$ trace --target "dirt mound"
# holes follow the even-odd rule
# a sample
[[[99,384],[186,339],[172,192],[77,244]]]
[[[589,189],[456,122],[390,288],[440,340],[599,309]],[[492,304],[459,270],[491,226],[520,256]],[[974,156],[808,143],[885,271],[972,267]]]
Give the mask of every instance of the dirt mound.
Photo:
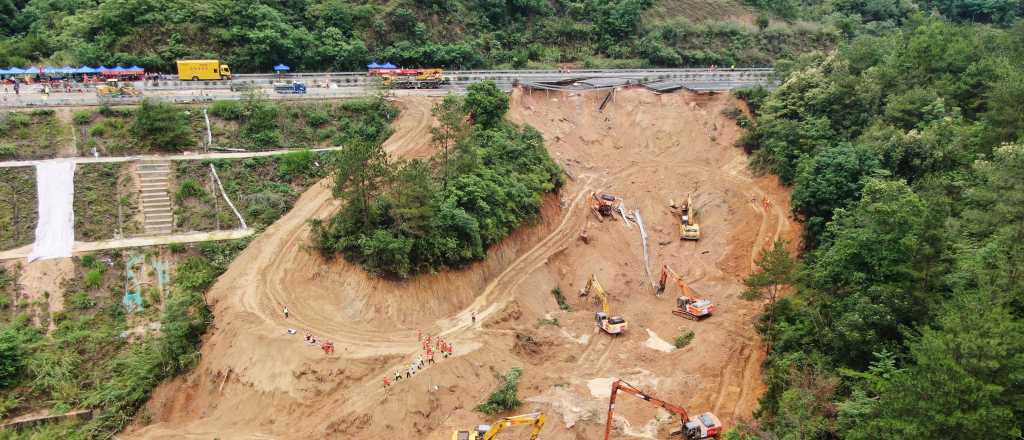
[[[489,418],[472,410],[500,383],[499,376],[513,367],[524,368],[519,395],[526,402],[517,412],[539,410],[562,414],[564,423],[549,423],[543,430],[544,438],[594,438],[603,430],[605,397],[593,396],[587,385],[627,374],[662,398],[698,412],[714,410],[726,425],[751,413],[762,390],[759,371],[764,349],[750,324],[760,305],[738,299],[742,281],[759,252],[775,238],[795,239],[799,232],[789,219],[788,196],[773,178],[754,178],[746,168],[746,157],[732,145],[740,130],[720,112],[731,104],[728,95],[655,94],[639,89],[619,90],[602,113],[597,110],[605,94],[513,93],[509,118],[538,128],[571,179],[559,195],[547,198],[540,223],[519,231],[489,252],[489,259],[460,271],[428,275],[402,282],[376,279],[342,260],[327,261],[307,251],[309,218],[325,218],[338,208],[327,181],[309,189],[283,218],[266,230],[244,251],[208,293],[216,318],[195,371],[157,389],[147,409],[153,425],[132,427],[126,438],[329,438],[374,439],[400,433],[426,439],[448,439],[453,428],[465,429]],[[697,292],[717,302],[717,315],[698,323],[672,316],[675,291],[656,297],[646,272],[638,227],[622,221],[597,222],[587,206],[590,193],[600,188],[622,197],[626,209],[641,211],[650,241],[651,271],[669,263]],[[400,157],[429,155],[430,100],[409,97],[398,101],[403,110],[387,149]],[[595,272],[609,293],[612,313],[626,317],[630,330],[617,338],[595,332],[592,313],[600,307],[575,294]],[[680,200],[688,192],[695,192],[703,238],[698,242],[678,241],[678,219],[668,210],[669,199]],[[441,336],[454,347],[454,355],[383,386],[423,353],[420,335]],[[660,428],[657,411],[625,396],[615,412],[636,432]],[[669,340],[689,329],[696,335],[688,347],[664,353],[647,347],[648,330]],[[305,332],[336,343],[333,355],[303,342]],[[570,311],[560,310],[551,292],[556,286],[566,293]],[[586,229],[588,241],[578,239]]]

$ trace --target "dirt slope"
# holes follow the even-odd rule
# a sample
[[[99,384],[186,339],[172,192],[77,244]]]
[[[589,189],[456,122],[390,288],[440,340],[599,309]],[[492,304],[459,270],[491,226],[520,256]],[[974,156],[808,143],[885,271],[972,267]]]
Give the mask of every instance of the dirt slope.
[[[515,365],[525,369],[520,389],[521,412],[540,409],[550,417],[542,438],[597,438],[603,426],[609,378],[620,376],[694,412],[715,411],[726,424],[750,415],[763,388],[759,378],[763,348],[750,324],[759,306],[738,299],[742,277],[749,272],[755,255],[775,238],[795,239],[799,233],[788,217],[788,196],[774,179],[751,177],[743,153],[731,146],[739,133],[734,124],[719,115],[730,99],[724,95],[654,95],[641,89],[620,91],[601,114],[597,110],[604,94],[574,95],[514,92],[510,117],[542,131],[554,156],[572,178],[559,195],[548,198],[539,224],[520,231],[492,250],[488,259],[459,272],[423,276],[407,282],[380,281],[341,260],[325,261],[306,251],[309,218],[324,218],[337,208],[327,181],[309,189],[286,215],[255,240],[208,293],[216,318],[195,371],[157,389],[146,410],[153,424],[133,427],[123,438],[317,438],[378,439],[398,432],[426,439],[449,439],[453,428],[466,428],[487,418],[472,410],[498,383],[496,375]],[[624,198],[627,209],[640,209],[651,241],[651,269],[656,276],[662,262],[672,265],[697,291],[718,303],[718,315],[697,324],[670,315],[676,291],[656,298],[645,272],[638,228],[619,221],[598,223],[586,207],[590,192],[600,187]],[[395,134],[385,147],[396,156],[429,155],[430,100],[403,97]],[[417,356],[419,332],[443,335],[455,345],[455,355],[385,390],[381,382]],[[612,311],[630,321],[628,334],[614,338],[595,332],[592,319],[597,306],[575,294],[595,272],[612,297]],[[673,422],[627,397],[617,408],[622,429],[640,438],[664,438]],[[678,241],[678,219],[667,210],[668,199],[680,200],[688,191],[696,191],[703,237],[699,243]],[[301,341],[306,331],[335,342],[338,352],[329,356]],[[697,333],[692,345],[666,353],[659,348],[687,328]],[[560,312],[550,291],[559,286],[570,302],[571,312]],[[558,325],[541,325],[540,318],[558,318]],[[584,228],[591,239],[588,245],[577,238]],[[292,314],[287,320],[280,311],[286,305]]]

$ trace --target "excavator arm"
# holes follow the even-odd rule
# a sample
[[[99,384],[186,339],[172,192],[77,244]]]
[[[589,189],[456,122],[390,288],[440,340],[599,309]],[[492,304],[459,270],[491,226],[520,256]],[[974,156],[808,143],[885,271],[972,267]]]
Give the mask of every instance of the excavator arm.
[[[681,276],[680,276],[666,264],[662,266],[662,271],[659,278],[659,283],[657,291],[659,294],[664,292],[666,288],[668,279],[670,276],[674,280],[676,284],[680,289],[683,295],[689,297],[693,296],[692,291],[684,282]]]
[[[606,423],[605,440],[609,440],[612,426],[613,415],[617,394],[620,390],[626,393],[631,394],[641,399],[651,403],[668,411],[679,416],[684,424],[689,420],[688,412],[683,408],[654,397],[623,381],[617,378],[612,384],[612,386]]]
[[[596,275],[592,275],[585,288],[585,292],[589,293],[593,292],[600,300],[602,304],[602,311],[606,314],[610,314],[609,309],[608,300],[605,292],[603,288],[597,280]]]
[[[503,418],[492,426],[484,435],[482,440],[493,440],[501,431],[510,426],[525,425],[533,425],[530,440],[536,440],[545,422],[545,416],[541,413],[532,413],[516,416]]]

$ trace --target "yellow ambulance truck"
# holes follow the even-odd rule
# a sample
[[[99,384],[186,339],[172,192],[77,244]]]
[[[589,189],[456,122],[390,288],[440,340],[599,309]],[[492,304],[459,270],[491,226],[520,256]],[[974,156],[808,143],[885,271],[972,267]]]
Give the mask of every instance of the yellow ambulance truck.
[[[232,75],[229,66],[220,62],[219,60],[177,60],[177,66],[179,79],[184,81],[193,80],[230,80]]]

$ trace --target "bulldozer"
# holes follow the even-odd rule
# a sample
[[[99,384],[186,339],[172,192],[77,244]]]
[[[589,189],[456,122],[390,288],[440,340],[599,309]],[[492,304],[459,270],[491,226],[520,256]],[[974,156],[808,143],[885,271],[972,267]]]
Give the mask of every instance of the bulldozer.
[[[130,84],[121,82],[117,79],[110,78],[112,79],[107,79],[105,83],[96,87],[96,93],[101,98],[115,98],[141,96],[141,92]]]
[[[683,439],[690,440],[717,439],[722,432],[722,425],[718,418],[710,411],[691,418],[684,408],[661,400],[618,378],[612,384],[612,388],[609,400],[609,407],[606,421],[605,440],[610,440],[613,420],[613,413],[618,392],[622,391],[635,396],[680,417],[681,423],[680,429],[672,432],[673,436],[680,434]]]
[[[604,218],[610,218],[614,220],[614,205],[618,198],[609,194],[598,192],[593,192],[591,196],[591,209],[595,214],[599,221],[603,222]]]
[[[619,316],[614,316],[610,314],[607,296],[603,288],[597,280],[596,275],[592,275],[581,295],[585,296],[593,292],[602,304],[602,312],[595,312],[595,320],[598,327],[605,332],[609,334],[616,335],[623,333],[627,327],[627,323],[623,317]]]
[[[470,431],[455,431],[452,436],[452,440],[492,440],[504,429],[511,426],[522,425],[533,425],[530,440],[536,440],[545,422],[545,416],[540,412],[502,418],[493,425],[479,425]]]
[[[680,208],[681,209],[680,240],[691,240],[695,241],[700,239],[701,234],[699,225],[696,218],[696,209],[693,204],[692,196],[688,193],[685,201]]]
[[[683,296],[677,297],[677,301],[676,308],[671,312],[676,316],[697,321],[711,316],[715,309],[714,304],[709,300],[696,297],[694,292],[684,282],[681,277],[666,264],[662,266],[657,293],[660,294],[664,292],[667,286],[668,277],[673,277]]]

